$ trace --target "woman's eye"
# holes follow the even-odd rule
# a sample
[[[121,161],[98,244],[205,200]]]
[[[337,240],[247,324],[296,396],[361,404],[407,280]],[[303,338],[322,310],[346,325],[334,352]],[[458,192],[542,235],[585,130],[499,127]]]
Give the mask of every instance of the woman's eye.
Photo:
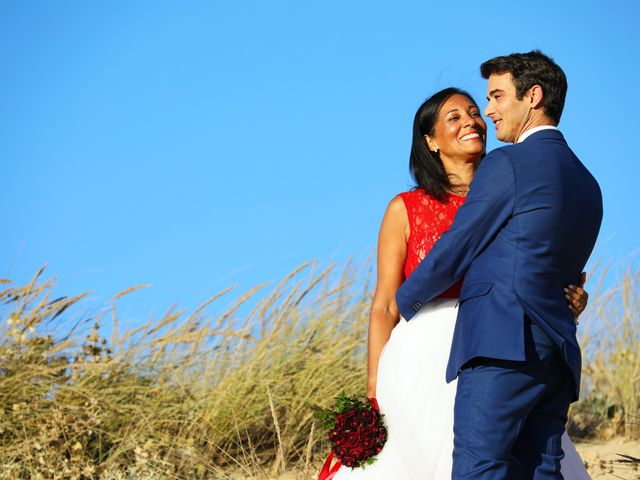
[[[450,121],[454,121],[459,119],[459,116],[455,115],[450,117],[449,118]]]

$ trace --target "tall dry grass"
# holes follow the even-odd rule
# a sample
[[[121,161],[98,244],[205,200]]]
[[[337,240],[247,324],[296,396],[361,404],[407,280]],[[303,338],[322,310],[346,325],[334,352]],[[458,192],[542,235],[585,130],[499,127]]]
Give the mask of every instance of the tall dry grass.
[[[596,438],[606,440],[618,434],[630,439],[640,439],[640,271],[627,271],[613,288],[603,293],[601,285],[606,274],[606,268],[600,277],[590,304],[578,329],[580,342],[583,352],[583,381],[581,387],[581,401],[572,407],[569,431],[576,436]]]
[[[52,300],[52,280],[43,280],[41,271],[25,286],[13,286],[6,280],[0,298],[3,303],[0,351],[0,478],[99,478],[109,474],[115,478],[229,478],[230,471],[264,479],[291,468],[308,468],[321,438],[314,430],[312,405],[327,403],[343,389],[355,391],[364,389],[364,342],[370,293],[360,273],[348,266],[338,276],[329,269],[318,271],[313,263],[298,268],[256,301],[263,284],[239,296],[221,315],[208,316],[208,306],[230,294],[229,288],[210,299],[192,313],[168,312],[162,319],[121,334],[115,304],[108,314],[97,318],[95,327],[84,337],[74,330],[47,335],[43,331],[81,301],[83,296]],[[109,342],[99,336],[101,322],[112,322],[113,336]],[[255,304],[248,314],[236,314],[253,300]],[[115,300],[134,290],[136,286],[116,296]]]
[[[0,479],[43,478],[107,479],[270,478],[291,470],[312,479],[318,460],[327,453],[322,433],[314,427],[313,405],[328,405],[341,391],[364,392],[367,317],[371,293],[368,266],[318,270],[316,263],[305,264],[274,286],[261,285],[239,296],[220,314],[207,313],[234,294],[227,288],[190,313],[170,311],[161,319],[128,332],[119,332],[117,300],[141,287],[134,287],[116,295],[111,309],[101,315],[81,318],[79,325],[71,321],[71,311],[81,310],[84,295],[52,300],[53,282],[40,271],[27,285],[15,286],[5,279],[0,287],[0,373]],[[584,435],[607,435],[597,422],[615,424],[615,434],[639,435],[631,420],[638,414],[638,361],[640,322],[638,314],[638,275],[628,274],[613,293],[592,296],[591,316],[584,319],[585,372],[584,399],[574,410],[574,430]],[[99,334],[107,322],[114,334],[108,341]],[[82,325],[89,320],[96,325],[83,332]]]

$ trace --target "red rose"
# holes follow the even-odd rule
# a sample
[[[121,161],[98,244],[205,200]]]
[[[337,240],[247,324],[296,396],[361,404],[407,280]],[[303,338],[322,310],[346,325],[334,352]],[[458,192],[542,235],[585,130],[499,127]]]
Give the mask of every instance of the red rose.
[[[374,447],[376,443],[377,438],[374,430],[370,427],[364,427],[362,432],[361,439],[363,447],[368,450]]]
[[[365,410],[367,411],[363,411],[359,412],[359,419],[361,424],[364,425],[370,426],[375,424],[377,420],[375,414],[375,410]]]

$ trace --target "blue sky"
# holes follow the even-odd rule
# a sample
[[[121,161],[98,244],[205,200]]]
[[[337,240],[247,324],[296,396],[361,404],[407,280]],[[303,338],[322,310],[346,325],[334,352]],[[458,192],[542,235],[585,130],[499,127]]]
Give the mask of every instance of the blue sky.
[[[605,215],[596,256],[618,268],[637,263],[640,231],[636,210],[638,167],[636,118],[640,108],[637,91],[640,6],[635,2],[542,2],[529,6],[507,2],[321,2],[271,1],[1,2],[0,7],[0,159],[2,166],[0,208],[4,228],[0,241],[0,275],[22,283],[46,262],[49,274],[57,276],[60,293],[73,294],[92,289],[91,302],[97,306],[125,287],[148,282],[153,288],[133,294],[123,313],[133,319],[161,315],[173,302],[190,309],[228,285],[237,284],[244,290],[264,281],[277,280],[306,260],[319,259],[324,266],[353,256],[362,260],[374,252],[379,224],[388,200],[411,185],[407,167],[414,111],[427,96],[451,84],[469,90],[484,108],[485,82],[478,73],[479,63],[495,55],[541,48],[563,67],[569,79],[569,94],[560,126],[573,149],[598,179],[604,192]]]

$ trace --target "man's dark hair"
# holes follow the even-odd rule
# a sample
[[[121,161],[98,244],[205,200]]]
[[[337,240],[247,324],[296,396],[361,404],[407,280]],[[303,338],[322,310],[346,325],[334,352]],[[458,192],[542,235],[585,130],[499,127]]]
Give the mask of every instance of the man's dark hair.
[[[559,123],[564,106],[567,89],[567,81],[563,70],[549,57],[537,49],[527,53],[515,53],[505,56],[495,57],[483,63],[480,68],[483,78],[488,79],[490,75],[510,73],[514,83],[518,100],[522,99],[526,92],[535,85],[542,87],[543,93],[542,107],[546,116]]]

